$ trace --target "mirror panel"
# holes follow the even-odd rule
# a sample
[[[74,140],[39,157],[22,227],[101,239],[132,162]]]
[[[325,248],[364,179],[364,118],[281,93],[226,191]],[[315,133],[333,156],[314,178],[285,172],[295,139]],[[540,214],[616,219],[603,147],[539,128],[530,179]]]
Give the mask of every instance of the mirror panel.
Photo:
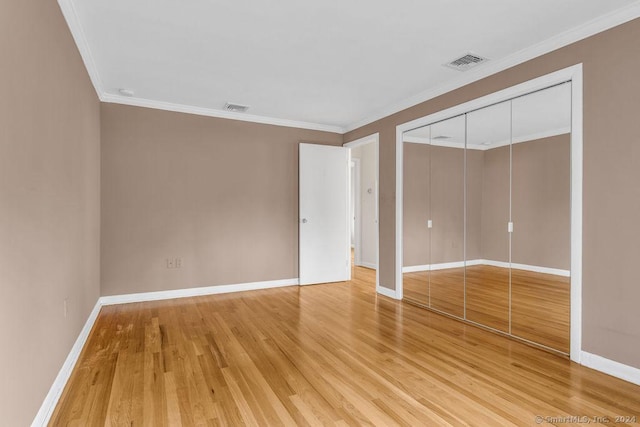
[[[462,115],[431,125],[431,154],[430,200],[432,227],[431,232],[431,244],[430,307],[458,317],[464,318],[464,199],[465,123],[465,116]]]
[[[512,218],[514,225],[512,236],[512,334],[569,354],[570,332],[570,197],[570,151],[571,87],[569,82],[561,85],[530,94],[513,100],[513,125],[514,143],[512,149]]]
[[[466,314],[468,320],[509,333],[510,256],[508,225],[510,212],[510,176],[511,100],[468,113],[467,122],[466,213]]]
[[[403,291],[404,298],[429,306],[429,277],[430,251],[430,234],[426,224],[430,216],[430,162],[429,127],[425,127],[406,134],[403,147],[404,158],[403,179]]]
[[[407,132],[404,136],[404,222],[403,285],[406,298],[431,308],[568,354],[570,339],[570,261],[571,226],[570,221],[571,85],[567,83],[506,101]]]

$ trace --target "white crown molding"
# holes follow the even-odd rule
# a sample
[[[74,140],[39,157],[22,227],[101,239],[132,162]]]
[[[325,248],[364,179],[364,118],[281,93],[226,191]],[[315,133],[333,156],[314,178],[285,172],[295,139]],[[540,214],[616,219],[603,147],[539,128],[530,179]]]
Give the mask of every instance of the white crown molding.
[[[221,110],[160,101],[134,97],[129,97],[106,93],[102,93],[100,100],[106,103],[113,103],[176,112],[212,117],[242,121],[263,124],[296,128],[329,132],[333,133],[344,134],[346,129],[337,126],[290,120]]]
[[[341,134],[345,134],[345,128],[338,126],[314,123],[269,117],[221,110],[146,99],[129,97],[108,93],[105,89],[88,42],[72,0],[58,0],[58,3],[82,58],[92,83],[100,101],[177,112],[257,123],[264,124],[321,131]]]
[[[99,98],[101,99],[103,91],[102,81],[99,75],[97,67],[91,51],[85,34],[80,23],[77,13],[73,4],[72,0],[58,0],[58,3],[84,63],[90,79]]]
[[[281,126],[314,130],[343,134],[403,110],[464,86],[552,51],[627,22],[640,16],[640,0],[634,3],[588,22],[537,44],[519,51],[502,59],[488,62],[479,67],[466,72],[454,80],[434,88],[424,91],[402,101],[393,104],[364,119],[345,127],[238,113],[139,98],[132,98],[108,93],[104,88],[93,56],[81,25],[72,0],[57,0],[99,98],[103,102],[115,103],[214,117]]]
[[[361,120],[348,125],[345,130],[349,132],[386,117],[477,81],[545,54],[561,48],[640,17],[640,0],[629,5],[604,15],[529,47],[514,53],[502,59],[487,62],[478,67],[465,72],[459,77],[437,87],[426,90],[408,98],[393,104]]]

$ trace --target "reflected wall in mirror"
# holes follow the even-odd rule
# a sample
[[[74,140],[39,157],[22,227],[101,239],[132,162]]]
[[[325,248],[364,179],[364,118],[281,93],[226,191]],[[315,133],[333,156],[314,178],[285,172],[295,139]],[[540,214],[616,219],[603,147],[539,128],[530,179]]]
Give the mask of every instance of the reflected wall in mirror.
[[[512,218],[514,225],[512,237],[512,334],[519,337],[568,353],[570,336],[570,217],[570,163],[571,83],[561,85],[530,94],[513,100],[513,124],[514,142],[512,154]],[[518,136],[529,135],[526,139]]]
[[[431,199],[431,254],[430,299],[432,308],[460,317],[464,317],[464,202],[465,116],[459,116],[431,125],[431,185],[430,189]]]
[[[464,317],[464,174],[465,116],[460,116],[404,133],[404,160],[403,277],[403,290],[405,298],[458,317]]]
[[[466,311],[468,320],[505,332],[509,333],[510,295],[510,250],[508,226],[510,219],[510,171],[511,129],[511,100],[468,113],[467,118],[467,150],[466,189],[467,193],[466,208],[467,215],[466,240]]]
[[[403,221],[403,289],[404,297],[421,304],[429,306],[429,275],[430,253],[430,233],[427,226],[430,215],[430,145],[416,139],[414,143],[405,141],[404,148]],[[428,135],[429,127],[422,131]]]

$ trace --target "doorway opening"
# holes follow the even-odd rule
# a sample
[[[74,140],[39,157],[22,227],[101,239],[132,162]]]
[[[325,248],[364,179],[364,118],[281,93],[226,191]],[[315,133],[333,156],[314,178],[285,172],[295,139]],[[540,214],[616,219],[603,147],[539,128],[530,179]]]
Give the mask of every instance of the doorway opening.
[[[349,150],[350,156],[350,224],[351,264],[351,272],[352,280],[358,278],[358,273],[362,268],[376,270],[376,288],[379,288],[379,276],[377,271],[379,262],[378,235],[379,222],[378,217],[379,141],[378,133],[344,144]]]

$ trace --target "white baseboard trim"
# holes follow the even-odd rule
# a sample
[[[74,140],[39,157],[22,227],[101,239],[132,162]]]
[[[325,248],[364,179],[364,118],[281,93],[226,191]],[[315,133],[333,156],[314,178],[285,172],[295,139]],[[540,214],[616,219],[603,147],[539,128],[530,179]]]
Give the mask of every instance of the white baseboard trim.
[[[268,281],[192,288],[176,290],[107,296],[99,298],[52,385],[31,425],[33,427],[47,426],[55,408],[68,381],[102,306],[138,302],[217,294],[291,286],[299,284],[299,278]]]
[[[581,354],[581,364],[585,366],[593,369],[632,383],[640,386],[640,369],[614,361],[597,355],[582,351]]]
[[[359,262],[361,263],[357,263],[356,265],[376,270],[377,268],[375,264],[376,263],[363,262]]]
[[[486,265],[504,268],[510,268],[546,274],[550,274],[567,277],[570,277],[570,271],[566,270],[546,267],[523,264],[498,261],[481,259],[474,259],[466,262],[462,261],[434,264],[429,265],[429,264],[403,267],[402,272],[407,273],[427,271],[432,271],[453,268],[460,268],[465,266]]]
[[[101,308],[100,299],[95,305],[88,318],[52,385],[31,425],[33,427],[47,426],[58,402],[75,366],[92,328],[97,318]]]
[[[299,285],[299,279],[294,279],[284,279],[268,281],[255,282],[225,285],[189,288],[185,289],[139,293],[108,296],[104,296],[100,298],[100,305],[109,305],[150,301],[208,295],[256,290]]]
[[[399,300],[402,298],[398,298],[396,291],[385,287],[379,286],[376,287],[376,292],[387,297]]]

